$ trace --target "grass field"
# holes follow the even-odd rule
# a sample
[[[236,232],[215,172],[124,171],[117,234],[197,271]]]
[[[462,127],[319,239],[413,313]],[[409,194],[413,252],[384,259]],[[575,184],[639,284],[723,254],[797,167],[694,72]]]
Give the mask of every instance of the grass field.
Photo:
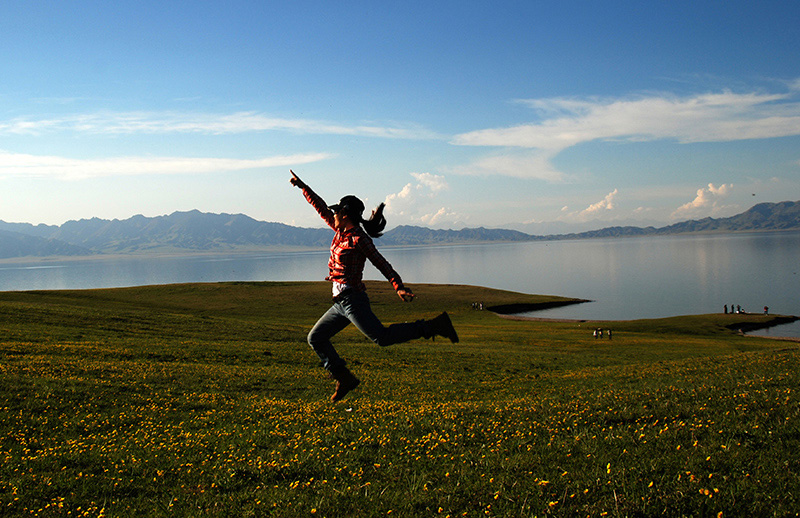
[[[788,516],[800,511],[800,359],[798,344],[738,335],[725,326],[766,321],[761,315],[710,315],[613,323],[613,339],[593,340],[591,331],[608,323],[515,321],[470,308],[475,300],[491,305],[544,302],[553,299],[466,286],[418,285],[414,304],[402,304],[384,283],[369,283],[374,311],[387,323],[450,313],[462,340],[455,346],[443,339],[379,348],[348,327],[335,344],[363,385],[337,405],[327,401],[334,388],[305,342],[305,334],[330,303],[327,283],[227,283],[160,286],[109,290],[0,293],[0,516],[615,516]]]

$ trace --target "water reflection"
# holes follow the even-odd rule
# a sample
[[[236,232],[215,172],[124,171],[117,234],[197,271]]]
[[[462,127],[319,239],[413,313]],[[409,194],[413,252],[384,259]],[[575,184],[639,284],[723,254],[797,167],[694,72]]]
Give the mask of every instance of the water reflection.
[[[562,241],[418,250],[414,249],[385,251],[387,255],[408,282],[442,282],[479,285],[529,293],[552,294],[591,299],[591,303],[548,310],[538,315],[565,318],[606,319],[612,320],[662,317],[689,314],[721,312],[724,304],[740,305],[747,310],[760,311],[766,304],[776,313],[800,314],[797,294],[800,290],[800,281],[797,275],[797,260],[800,250],[800,233],[779,233]]]

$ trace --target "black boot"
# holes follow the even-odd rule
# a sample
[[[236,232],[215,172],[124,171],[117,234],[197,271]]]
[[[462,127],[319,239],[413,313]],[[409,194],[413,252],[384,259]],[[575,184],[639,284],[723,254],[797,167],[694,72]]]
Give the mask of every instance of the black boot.
[[[453,343],[459,342],[458,336],[447,313],[444,312],[433,319],[429,320],[423,322],[423,337],[428,338],[435,338],[435,336],[442,336],[449,339]]]
[[[336,382],[336,388],[335,392],[331,397],[331,401],[336,402],[344,398],[347,393],[354,389],[360,384],[360,380],[353,375],[346,367],[340,367],[331,372],[331,376]]]

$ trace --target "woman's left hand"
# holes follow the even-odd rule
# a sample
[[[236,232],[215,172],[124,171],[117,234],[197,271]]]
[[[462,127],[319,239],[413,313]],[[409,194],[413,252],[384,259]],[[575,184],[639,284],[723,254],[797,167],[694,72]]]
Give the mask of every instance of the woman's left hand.
[[[402,289],[397,291],[398,296],[404,301],[407,302],[413,302],[413,300],[415,296],[410,289],[406,288]]]

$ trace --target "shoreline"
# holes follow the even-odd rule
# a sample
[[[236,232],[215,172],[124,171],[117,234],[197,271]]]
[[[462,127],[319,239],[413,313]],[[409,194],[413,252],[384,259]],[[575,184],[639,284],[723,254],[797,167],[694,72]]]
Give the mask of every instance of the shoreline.
[[[741,336],[791,342],[800,344],[800,337],[784,336],[769,336],[749,334],[750,332],[792,323],[800,320],[799,316],[791,316],[777,315],[764,322],[742,322],[726,325],[725,327]],[[500,318],[508,320],[536,322],[565,323],[574,323],[578,324],[588,322],[602,324],[607,324],[625,322],[630,322],[634,320],[603,320],[585,319],[521,316],[517,314],[492,311],[492,308],[486,308]],[[574,302],[568,302],[542,303],[537,309],[545,309],[583,302],[587,301],[578,301]],[[523,306],[538,306],[535,304]],[[535,311],[536,309],[520,311]]]
[[[632,320],[599,320],[581,319],[559,318],[538,317],[520,316],[510,314],[494,313],[499,317],[507,320],[524,321],[543,322],[566,323],[576,323],[593,322],[602,323],[625,322],[629,322]]]
[[[539,317],[522,317],[516,316],[522,313],[544,310],[589,302],[593,301],[585,299],[562,299],[560,300],[554,300],[546,302],[532,303],[518,303],[497,305],[487,306],[485,309],[507,319],[531,319]]]

